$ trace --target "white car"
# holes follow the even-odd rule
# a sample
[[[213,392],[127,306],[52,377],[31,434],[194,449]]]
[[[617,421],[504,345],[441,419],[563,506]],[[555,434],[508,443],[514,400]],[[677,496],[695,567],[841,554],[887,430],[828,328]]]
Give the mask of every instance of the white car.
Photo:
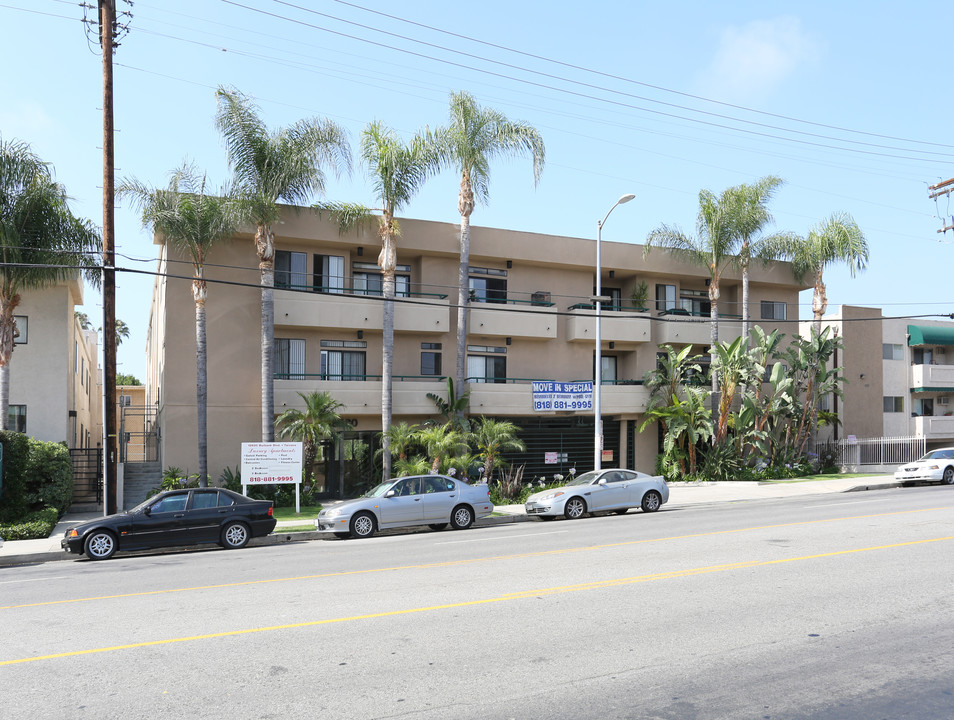
[[[641,507],[644,512],[654,512],[669,500],[669,488],[663,476],[652,476],[632,470],[615,468],[588,472],[576,478],[564,486],[545,490],[530,496],[525,503],[525,510],[528,516],[549,520],[562,515],[567,519],[576,519],[593,512],[612,512],[622,514],[634,507]]]
[[[895,481],[934,481],[949,485],[954,483],[954,448],[949,447],[930,451],[917,461],[900,465],[895,473]]]
[[[455,530],[469,528],[476,519],[490,515],[495,507],[489,497],[489,490],[486,484],[471,485],[444,475],[433,474],[392,479],[380,484],[359,498],[343,501],[323,508],[315,521],[316,530],[340,537],[368,538],[378,530],[403,527],[428,525],[432,530],[441,530],[449,525]]]

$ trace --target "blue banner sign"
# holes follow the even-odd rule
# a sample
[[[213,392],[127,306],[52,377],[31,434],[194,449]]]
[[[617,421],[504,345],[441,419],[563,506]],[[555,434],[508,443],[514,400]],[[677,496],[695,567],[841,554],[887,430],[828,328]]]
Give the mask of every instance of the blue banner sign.
[[[593,381],[577,382],[543,381],[532,381],[532,404],[534,412],[579,411],[593,411]]]

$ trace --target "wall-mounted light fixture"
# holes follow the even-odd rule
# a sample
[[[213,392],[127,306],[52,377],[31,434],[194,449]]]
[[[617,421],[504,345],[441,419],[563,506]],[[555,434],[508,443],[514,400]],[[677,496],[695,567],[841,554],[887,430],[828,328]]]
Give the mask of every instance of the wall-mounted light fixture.
[[[505,343],[506,341],[506,345],[511,345],[512,339],[511,337],[507,337]]]
[[[611,341],[610,343],[609,341],[609,349],[615,349],[615,342]]]
[[[513,266],[512,261],[513,260],[507,260],[506,262],[506,266],[508,269],[512,269]]]
[[[609,273],[609,278],[611,278],[611,279],[615,278],[615,270],[610,270]]]
[[[358,246],[357,249],[357,256],[362,257],[363,255],[363,248],[362,246]]]
[[[357,338],[360,339],[358,340],[363,339],[363,332],[362,330],[358,330],[357,333]]]

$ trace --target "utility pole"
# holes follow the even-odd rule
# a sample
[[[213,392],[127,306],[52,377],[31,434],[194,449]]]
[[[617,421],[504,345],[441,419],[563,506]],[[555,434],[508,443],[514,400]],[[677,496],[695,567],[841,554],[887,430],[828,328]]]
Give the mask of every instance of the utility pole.
[[[113,85],[113,66],[112,61],[116,32],[116,13],[115,0],[98,0],[100,41],[103,65],[103,174],[102,292],[103,307],[104,397],[104,498],[106,515],[118,512],[117,483],[118,438],[116,424],[116,383],[115,260],[115,238],[114,205],[115,195],[114,166]]]
[[[936,203],[938,197],[945,195],[950,195],[954,189],[954,178],[952,178],[929,186],[929,198],[934,199]],[[951,216],[949,224],[945,224],[936,232],[941,233],[945,233],[949,230],[954,230],[954,216]],[[944,217],[941,222],[946,222],[948,218]]]

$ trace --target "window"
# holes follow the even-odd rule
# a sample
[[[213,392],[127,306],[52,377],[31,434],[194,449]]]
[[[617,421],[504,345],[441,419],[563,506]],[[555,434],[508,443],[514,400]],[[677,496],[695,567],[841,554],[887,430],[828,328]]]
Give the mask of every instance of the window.
[[[913,416],[925,416],[929,417],[934,415],[934,398],[918,398],[913,400]]]
[[[345,278],[345,258],[341,256],[334,256],[315,254],[314,259],[314,289],[319,292],[334,293],[339,294],[344,292]]]
[[[505,303],[507,298],[507,283],[506,279],[489,277],[469,277],[470,298],[471,302],[492,303]]]
[[[78,351],[78,345],[76,341],[74,341],[74,374],[78,372],[78,364],[79,360]]]
[[[276,288],[303,289],[308,288],[306,267],[307,261],[306,253],[301,252],[275,251],[275,269],[274,284]]]
[[[506,383],[506,357],[499,357],[475,355],[467,355],[467,375],[469,381],[477,383]],[[468,352],[479,352],[506,353],[506,347],[478,346],[467,346]]]
[[[601,362],[602,366],[601,381],[602,384],[615,384],[617,377],[617,357],[611,356],[601,355]]]
[[[338,381],[349,380],[357,380],[362,381],[366,379],[366,352],[354,350],[337,350],[324,348],[366,348],[366,341],[348,341],[322,340],[321,344],[320,371],[322,380]]]
[[[28,316],[14,316],[14,345],[27,344],[28,340]]]
[[[900,413],[904,412],[903,402],[904,398],[902,397],[885,396],[883,399],[883,411],[886,413]]]
[[[180,512],[185,510],[188,497],[188,493],[183,493],[166,496],[152,505],[150,509],[153,514],[164,512]]]
[[[456,490],[456,486],[454,481],[439,477],[428,476],[423,478],[423,493],[427,494],[449,492]]]
[[[676,309],[676,285],[656,284],[656,310],[662,312]]]
[[[81,386],[85,386],[85,377],[86,373],[85,368],[85,358],[81,358],[80,374]]]
[[[274,376],[279,379],[303,380],[305,371],[305,339],[274,338],[273,368]]]
[[[891,344],[885,343],[883,346],[883,359],[888,360],[903,360],[904,355],[903,352],[903,345],[899,344]]]
[[[383,295],[383,277],[378,266],[372,263],[353,263],[353,283],[355,295]],[[395,274],[395,297],[410,297],[410,275]],[[396,265],[396,273],[410,273],[410,265]]]
[[[421,343],[421,375],[438,376],[442,375],[442,356],[441,352],[434,352],[442,349],[442,343]]]
[[[685,311],[694,316],[701,317],[706,317],[711,315],[711,303],[708,296],[708,291],[702,290],[682,289],[680,293],[680,308]]]
[[[787,320],[787,303],[783,302],[761,301],[761,319]]]
[[[606,309],[618,311],[622,310],[622,297],[620,288],[609,288],[605,286],[601,288],[601,295],[609,298],[609,302],[602,306]],[[593,292],[595,297],[596,291],[594,286]]]
[[[27,405],[9,405],[7,426],[9,430],[21,433],[26,433]]]
[[[192,509],[207,509],[216,507],[218,503],[218,491],[195,491],[193,494],[193,498]]]
[[[933,364],[933,349],[917,347],[913,349],[913,364],[920,365],[922,364],[927,365]]]

